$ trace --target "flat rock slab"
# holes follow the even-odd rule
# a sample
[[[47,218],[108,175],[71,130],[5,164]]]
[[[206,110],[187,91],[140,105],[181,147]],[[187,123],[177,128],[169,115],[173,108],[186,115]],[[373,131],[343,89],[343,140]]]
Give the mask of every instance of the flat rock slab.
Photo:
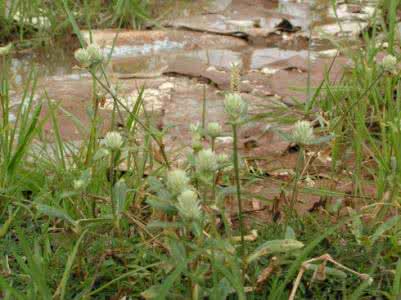
[[[246,41],[238,38],[227,36],[218,36],[200,32],[169,30],[140,31],[124,30],[120,31],[111,29],[109,30],[96,30],[92,31],[92,41],[102,47],[106,53],[110,53],[114,44],[112,57],[129,57],[143,55],[152,55],[165,52],[173,52],[181,50],[186,50],[207,49],[211,48],[218,49],[227,49],[242,48],[247,46]],[[83,31],[83,35],[86,42],[90,44],[91,38],[89,32]]]
[[[262,18],[254,17],[250,19],[243,19],[239,16],[235,18],[232,18],[221,15],[210,14],[206,15],[194,16],[190,18],[178,18],[164,23],[165,26],[181,29],[187,29],[195,31],[206,32],[224,35],[229,35],[242,37],[251,36],[256,36],[261,35],[266,36],[270,33],[277,31],[280,25],[284,20],[288,20],[294,26],[303,25],[297,20],[292,19],[291,16],[285,15],[275,14],[269,17]]]

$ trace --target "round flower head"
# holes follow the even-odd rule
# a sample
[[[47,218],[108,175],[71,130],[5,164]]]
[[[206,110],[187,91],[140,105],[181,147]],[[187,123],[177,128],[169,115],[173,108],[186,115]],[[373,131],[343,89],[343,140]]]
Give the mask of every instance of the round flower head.
[[[112,150],[116,150],[120,149],[123,144],[123,139],[119,132],[108,132],[104,138],[103,142],[106,147]]]
[[[230,121],[235,122],[237,121],[247,113],[247,106],[246,102],[243,101],[241,96],[236,93],[232,93],[225,96],[224,104],[226,113],[227,113],[230,119]]]
[[[3,47],[0,47],[0,56],[4,56],[9,54],[11,52],[12,48],[12,44],[11,43]]]
[[[196,135],[192,137],[192,149],[196,152],[200,151],[203,147],[201,140],[201,137],[198,135]]]
[[[181,217],[185,219],[194,220],[199,220],[201,217],[202,213],[199,201],[198,201],[196,193],[190,190],[184,190],[180,195],[177,200],[178,200],[176,207]]]
[[[190,179],[189,178],[184,170],[183,170],[178,169],[170,171],[167,175],[167,186],[170,191],[171,192],[176,195],[181,193],[188,188],[189,183]]]
[[[294,142],[301,145],[307,145],[312,144],[315,139],[313,129],[310,122],[308,121],[299,121],[295,123],[292,135],[293,142]]]
[[[79,190],[83,188],[85,185],[85,184],[84,180],[80,179],[76,180],[74,180],[73,185],[75,190]]]
[[[219,123],[215,122],[211,122],[213,123],[209,123],[207,127],[207,131],[208,135],[212,138],[216,138],[220,136],[222,132],[222,129]]]
[[[196,160],[196,170],[200,173],[210,173],[216,171],[218,167],[217,158],[216,154],[210,149],[204,149],[206,150],[201,150],[198,154]]]
[[[74,54],[75,59],[79,62],[80,65],[84,67],[88,67],[89,66],[91,62],[90,61],[90,57],[86,49],[85,49],[79,48],[81,49],[77,49]]]
[[[394,56],[389,54],[384,57],[382,61],[382,65],[385,70],[390,72],[395,70],[397,65],[397,58]]]
[[[103,60],[103,55],[99,47],[95,44],[90,44],[86,49],[87,53],[89,57],[90,63],[91,65],[95,65],[101,63]]]

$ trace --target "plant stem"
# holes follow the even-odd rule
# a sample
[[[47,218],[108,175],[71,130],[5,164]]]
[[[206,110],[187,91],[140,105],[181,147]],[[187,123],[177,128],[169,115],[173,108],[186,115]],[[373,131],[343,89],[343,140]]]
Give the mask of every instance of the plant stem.
[[[299,153],[298,155],[296,167],[296,172],[293,183],[293,188],[290,205],[290,214],[292,218],[294,214],[295,203],[298,197],[298,182],[301,176],[302,171],[303,169],[303,165],[305,150],[304,146],[300,145]]]
[[[241,251],[240,253],[243,258],[245,254],[245,252],[244,231],[243,220],[243,211],[242,207],[241,190],[241,186],[239,172],[238,146],[237,126],[236,122],[232,124],[233,136],[233,159],[235,175],[236,191],[238,206],[238,216],[240,229],[241,241]]]
[[[116,218],[116,212],[114,195],[113,191],[115,179],[114,166],[115,155],[115,151],[111,151],[110,160],[110,167],[109,171],[110,183],[110,198],[111,200],[112,214],[115,222]]]
[[[203,98],[202,115],[202,129],[205,130],[206,128],[206,108],[207,110],[206,103],[206,85],[204,85],[203,88]]]
[[[98,106],[98,102],[96,90],[96,80],[93,76],[92,81],[92,102],[93,116],[91,124],[91,128],[89,142],[85,164],[88,165],[92,156],[95,151],[95,147],[97,138],[97,122]]]

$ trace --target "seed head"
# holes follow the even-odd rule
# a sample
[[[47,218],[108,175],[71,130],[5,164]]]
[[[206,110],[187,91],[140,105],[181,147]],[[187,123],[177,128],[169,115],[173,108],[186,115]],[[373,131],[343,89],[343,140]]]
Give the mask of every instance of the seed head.
[[[204,149],[206,150],[201,150],[198,154],[196,160],[196,170],[200,173],[205,173],[203,174],[211,173],[217,170],[218,166],[217,157],[215,153],[210,149]]]
[[[382,65],[384,69],[385,70],[390,72],[395,70],[397,65],[397,58],[394,56],[389,54],[384,57],[382,61]]]
[[[201,137],[198,135],[194,135],[192,138],[192,148],[194,151],[195,152],[199,152],[203,147],[203,145],[201,141]]]
[[[75,59],[76,59],[81,66],[85,67],[85,68],[90,66],[90,58],[88,53],[89,52],[85,50],[87,49],[81,49],[83,48],[76,50],[74,54]]]
[[[202,213],[199,201],[198,202],[197,196],[195,192],[191,190],[184,190],[180,195],[177,200],[178,200],[176,207],[181,217],[185,219],[194,220],[199,220],[201,217]]]
[[[185,171],[180,169],[170,171],[167,175],[167,186],[170,191],[171,192],[175,195],[181,194],[184,190],[188,189],[189,182],[190,180]]]
[[[231,122],[237,122],[240,118],[245,116],[247,112],[248,106],[247,108],[247,103],[243,101],[241,96],[239,94],[235,93],[231,93],[231,94],[226,95],[224,102],[225,110],[229,117]]]
[[[209,123],[207,127],[207,131],[208,135],[212,138],[216,138],[220,136],[222,132],[222,129],[219,123],[215,122],[211,122],[213,123]]]
[[[241,76],[240,75],[240,64],[238,63],[233,63],[231,64],[230,81],[230,88],[233,93],[239,92]]]
[[[95,65],[100,64],[103,60],[104,58],[102,53],[98,45],[94,44],[90,44],[86,49],[87,52],[89,57],[90,63],[91,65]]]
[[[120,149],[123,144],[123,139],[120,133],[118,132],[108,132],[104,138],[103,142],[106,147],[112,150],[116,150]]]
[[[74,180],[73,185],[75,190],[79,190],[83,188],[85,185],[85,181],[81,179],[77,179],[79,180]]]
[[[301,145],[307,145],[312,144],[315,139],[313,129],[310,122],[308,121],[299,121],[295,123],[292,135],[293,142],[294,142]]]
[[[102,53],[99,47],[95,44],[91,44],[86,48],[84,49],[82,48],[75,51],[74,56],[81,66],[87,68],[100,64],[103,60],[104,58]]]

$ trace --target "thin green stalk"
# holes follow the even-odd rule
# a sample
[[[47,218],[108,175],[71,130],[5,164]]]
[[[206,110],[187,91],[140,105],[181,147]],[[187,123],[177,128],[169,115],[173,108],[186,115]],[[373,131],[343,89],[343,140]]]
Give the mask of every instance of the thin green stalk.
[[[95,148],[97,137],[97,122],[98,106],[98,102],[96,90],[96,79],[92,77],[92,100],[93,118],[92,116],[90,135],[88,145],[87,154],[85,162],[86,165],[88,165],[91,159],[94,152],[95,152]]]
[[[206,85],[203,85],[203,98],[202,115],[202,129],[205,130],[206,128],[206,115],[207,111],[206,102]]]
[[[238,147],[237,124],[233,122],[232,126],[233,134],[233,159],[235,176],[236,192],[238,207],[238,216],[240,229],[241,241],[241,249],[240,253],[243,258],[244,258],[245,254],[245,248],[244,231],[243,216],[243,212],[241,194],[241,186],[239,172],[239,168]]]
[[[115,164],[114,159],[115,161],[115,151],[111,149],[110,160],[109,178],[110,182],[110,197],[111,201],[112,213],[114,221],[116,220],[116,211],[114,195],[113,190],[115,180],[114,168]]]
[[[295,204],[298,197],[298,182],[300,179],[303,168],[304,162],[305,149],[303,145],[300,145],[300,147],[297,160],[296,169],[296,173],[293,182],[293,187],[290,205],[290,212],[292,218],[294,215]]]

